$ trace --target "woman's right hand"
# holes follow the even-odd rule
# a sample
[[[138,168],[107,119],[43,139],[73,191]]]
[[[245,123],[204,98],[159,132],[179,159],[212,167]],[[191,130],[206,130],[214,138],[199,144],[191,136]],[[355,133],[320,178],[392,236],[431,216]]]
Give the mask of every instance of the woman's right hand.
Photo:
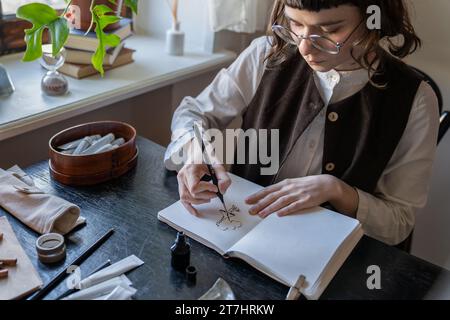
[[[209,203],[213,198],[217,197],[217,187],[210,181],[205,181],[201,179],[206,175],[211,175],[206,164],[200,164],[202,158],[199,153],[201,149],[196,149],[193,140],[185,147],[188,154],[186,162],[182,168],[178,173],[177,177],[180,197],[180,199],[185,208],[193,215],[198,216],[198,211],[192,206],[195,205]],[[212,166],[215,172],[218,182],[219,188],[221,193],[224,194],[230,185],[231,181],[224,167],[220,162],[213,158],[212,161]]]
[[[208,167],[204,164],[185,164],[179,172],[177,176],[180,198],[181,202],[188,211],[195,216],[199,215],[198,211],[192,206],[195,205],[209,203],[213,198],[217,197],[217,187],[211,182],[203,181],[202,179],[204,175],[209,175]],[[220,191],[223,195],[230,185],[231,181],[223,165],[217,164],[212,166],[215,172],[218,182]]]

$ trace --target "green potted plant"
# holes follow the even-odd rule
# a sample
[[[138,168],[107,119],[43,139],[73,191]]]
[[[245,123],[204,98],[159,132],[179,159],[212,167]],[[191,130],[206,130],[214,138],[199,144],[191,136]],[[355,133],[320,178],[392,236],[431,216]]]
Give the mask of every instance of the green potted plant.
[[[25,53],[22,60],[25,62],[33,61],[42,57],[43,53],[42,46],[42,35],[45,29],[49,30],[52,48],[52,54],[55,58],[63,47],[66,42],[70,32],[67,21],[67,11],[73,0],[65,0],[67,5],[60,15],[55,9],[48,5],[40,3],[32,3],[24,5],[18,8],[16,15],[18,18],[26,20],[32,23],[32,28],[25,30],[25,40],[27,45]],[[117,7],[118,3],[122,3],[137,15],[138,0],[108,0],[104,1],[98,0],[87,0],[91,2],[89,8],[91,19],[90,26],[86,32],[88,32],[95,27],[95,31],[99,44],[97,49],[93,55],[91,61],[94,68],[100,72],[103,77],[104,71],[103,62],[106,52],[106,47],[116,47],[120,42],[120,38],[114,34],[109,34],[104,31],[121,20],[113,6]]]

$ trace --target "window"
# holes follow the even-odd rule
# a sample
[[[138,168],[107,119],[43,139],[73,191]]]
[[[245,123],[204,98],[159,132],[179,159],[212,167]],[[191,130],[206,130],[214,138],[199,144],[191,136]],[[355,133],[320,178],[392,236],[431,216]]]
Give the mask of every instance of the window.
[[[24,50],[26,46],[24,39],[24,29],[30,28],[32,26],[29,22],[16,18],[16,12],[19,7],[27,3],[38,2],[50,5],[57,10],[61,10],[65,8],[66,4],[64,0],[0,0],[0,55],[11,53]],[[43,42],[48,42],[48,33],[44,31]]]
[[[23,5],[28,3],[37,2],[44,3],[50,5],[54,8],[57,9],[61,9],[65,8],[66,5],[64,0],[0,0],[3,13],[3,15],[15,15],[17,8],[18,8]]]

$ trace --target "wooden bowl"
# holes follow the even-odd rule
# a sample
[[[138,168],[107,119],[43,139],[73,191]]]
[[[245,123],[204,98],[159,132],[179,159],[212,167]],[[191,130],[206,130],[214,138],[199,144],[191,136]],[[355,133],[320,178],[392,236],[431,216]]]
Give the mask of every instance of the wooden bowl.
[[[49,142],[49,168],[52,178],[64,184],[76,186],[92,185],[108,181],[124,174],[137,165],[138,151],[136,144],[136,130],[128,124],[114,121],[100,121],[79,125],[65,130],[58,133],[51,138]],[[69,155],[59,152],[57,148],[64,144],[84,137],[98,134],[103,136],[109,133],[113,133],[118,138],[125,138],[125,143],[118,148],[113,150],[97,154],[89,155]]]

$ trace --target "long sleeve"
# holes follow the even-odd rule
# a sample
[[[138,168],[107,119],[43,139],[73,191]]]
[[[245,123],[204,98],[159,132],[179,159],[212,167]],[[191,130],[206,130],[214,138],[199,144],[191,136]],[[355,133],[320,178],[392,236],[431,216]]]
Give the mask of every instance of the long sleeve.
[[[381,241],[393,245],[400,243],[409,235],[413,228],[415,221],[415,210],[425,206],[427,199],[429,184],[436,148],[437,136],[439,125],[438,103],[435,93],[427,83],[423,82],[419,88],[413,105],[407,126],[398,146],[377,185],[374,195],[358,190],[359,200],[359,205],[356,218],[361,222],[366,234]]]
[[[164,161],[167,169],[172,170],[178,170],[180,166],[180,161],[175,161],[183,147],[193,136],[193,127],[194,123],[198,122],[202,123],[204,129],[213,128],[221,130],[225,129],[233,120],[244,112],[254,95],[261,80],[265,66],[264,60],[269,46],[266,37],[261,37],[254,40],[251,44],[233,63],[230,67],[221,70],[209,86],[200,93],[196,98],[190,97],[185,97],[175,112],[172,121],[171,129],[172,133],[171,142],[168,147],[166,152]]]

